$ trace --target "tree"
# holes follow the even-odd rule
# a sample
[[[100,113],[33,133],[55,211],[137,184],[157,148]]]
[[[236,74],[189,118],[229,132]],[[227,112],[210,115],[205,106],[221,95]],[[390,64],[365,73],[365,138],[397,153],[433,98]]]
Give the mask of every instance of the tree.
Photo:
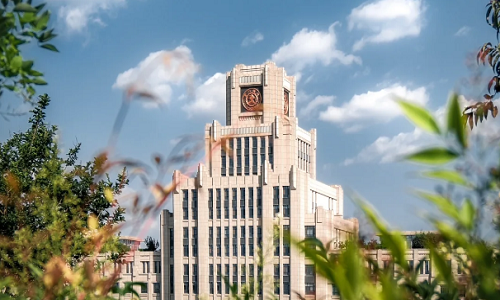
[[[47,285],[36,275],[42,271],[46,272],[56,265],[73,267],[81,265],[84,259],[100,251],[112,254],[116,259],[127,250],[114,234],[118,224],[124,221],[124,210],[114,198],[129,183],[124,170],[113,183],[106,174],[105,179],[100,179],[99,166],[105,162],[97,160],[83,164],[77,163],[80,144],[69,150],[65,158],[59,156],[60,150],[56,142],[57,127],[47,124],[45,111],[50,102],[48,95],[42,95],[29,120],[30,126],[26,132],[16,133],[8,140],[0,145],[0,277],[15,282],[15,291],[46,290]]]
[[[27,60],[23,58],[20,46],[28,43],[35,42],[42,48],[52,51],[58,52],[56,47],[48,42],[57,36],[53,29],[49,29],[48,25],[51,15],[50,11],[45,9],[45,2],[35,6],[31,6],[32,0],[0,0],[0,99],[4,90],[12,91],[18,94],[26,101],[30,102],[35,93],[35,86],[47,84],[43,78],[43,73],[34,69],[34,60]]]
[[[152,238],[153,237],[147,236],[144,242],[146,246],[147,247],[140,250],[143,251],[156,251],[158,248],[159,250],[159,242]]]

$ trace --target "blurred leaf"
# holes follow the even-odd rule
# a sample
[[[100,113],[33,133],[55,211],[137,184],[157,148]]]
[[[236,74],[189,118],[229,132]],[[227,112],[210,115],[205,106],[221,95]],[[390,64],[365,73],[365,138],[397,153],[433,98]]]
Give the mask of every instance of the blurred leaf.
[[[22,64],[23,61],[21,56],[16,56],[11,60],[10,65],[10,67],[15,70],[21,68]]]
[[[435,170],[433,171],[427,171],[422,174],[424,176],[430,178],[441,179],[451,183],[469,187],[470,185],[464,177],[459,173],[455,171],[449,170]]]
[[[46,85],[47,83],[44,79],[40,77],[37,77],[33,79],[32,78],[32,82],[37,85]]]
[[[433,116],[423,107],[413,103],[407,101],[401,100],[397,100],[398,103],[402,109],[406,117],[412,122],[419,128],[434,134],[439,134],[440,130]]]
[[[406,159],[415,162],[434,165],[443,164],[447,163],[453,160],[458,157],[458,154],[448,149],[444,148],[432,148],[428,149],[425,149],[421,151],[407,156]]]
[[[447,128],[449,132],[454,134],[457,140],[463,148],[467,148],[467,140],[466,133],[463,127],[461,119],[462,114],[461,112],[460,105],[458,99],[458,95],[454,94],[451,98],[449,102],[448,110],[447,115]]]
[[[110,188],[106,188],[104,191],[104,193],[105,197],[108,202],[112,203],[114,202],[114,198],[112,190]]]
[[[450,217],[455,221],[459,221],[459,213],[457,207],[453,204],[451,200],[442,196],[437,194],[433,194],[422,191],[416,191],[417,195],[431,202],[437,206],[441,212]]]
[[[50,51],[59,52],[59,51],[54,45],[50,44],[43,44],[39,47],[44,48],[50,50]]]
[[[21,3],[16,4],[13,10],[15,12],[32,12],[36,13],[37,11],[36,9],[27,3],[25,3],[21,2]]]
[[[468,230],[472,230],[474,225],[474,217],[476,213],[476,211],[470,199],[466,199],[463,204],[462,207],[459,212],[459,220],[462,225]]]
[[[31,69],[34,63],[32,60],[27,60],[29,61],[23,61],[22,64],[21,68],[25,71],[27,71]]]

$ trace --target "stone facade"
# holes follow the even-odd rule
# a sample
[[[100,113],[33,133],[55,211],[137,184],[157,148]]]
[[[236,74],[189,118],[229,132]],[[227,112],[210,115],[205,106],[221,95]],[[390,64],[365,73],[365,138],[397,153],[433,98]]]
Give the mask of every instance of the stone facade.
[[[288,246],[283,239],[284,232],[290,232],[292,236],[301,239],[314,236],[326,241],[334,240],[334,246],[358,234],[358,223],[356,219],[345,220],[343,216],[343,191],[341,186],[324,184],[316,180],[316,129],[307,131],[299,127],[296,111],[296,78],[287,75],[284,69],[270,62],[263,65],[250,66],[238,65],[226,74],[226,126],[216,121],[205,126],[205,150],[207,157],[205,164],[200,164],[193,179],[176,170],[173,175],[173,182],[178,183],[172,197],[173,211],[163,211],[161,217],[162,299],[223,299],[229,294],[223,276],[228,275],[229,282],[238,284],[240,294],[243,286],[254,288],[258,299],[272,293],[281,299],[298,299],[294,291],[313,299],[321,299],[332,294],[332,285],[311,272],[311,265],[297,249]],[[258,259],[260,250],[263,254],[263,262]],[[263,275],[259,281],[258,273]]]

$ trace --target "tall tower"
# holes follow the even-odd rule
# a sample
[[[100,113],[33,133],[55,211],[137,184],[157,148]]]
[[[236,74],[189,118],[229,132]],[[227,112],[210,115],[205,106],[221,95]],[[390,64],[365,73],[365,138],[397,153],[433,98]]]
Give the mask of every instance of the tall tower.
[[[225,275],[231,284],[236,284],[240,293],[249,288],[261,299],[270,292],[282,299],[298,299],[293,290],[305,296],[319,299],[332,294],[332,285],[315,275],[314,266],[307,262],[302,254],[282,240],[285,231],[297,238],[316,237],[335,246],[357,234],[358,224],[355,219],[347,220],[343,219],[343,190],[338,184],[330,186],[316,181],[316,129],[307,131],[299,127],[296,112],[296,79],[270,61],[262,65],[249,66],[238,65],[226,74],[226,124],[222,125],[216,120],[205,126],[205,148],[208,158],[205,164],[199,164],[195,178],[188,178],[176,170],[173,175],[174,182],[180,182],[173,194],[173,212],[163,211],[161,216],[162,286],[162,299],[195,299],[202,296],[208,299],[220,299],[229,294],[229,286],[224,279]],[[259,260],[259,250],[263,255],[263,261]]]

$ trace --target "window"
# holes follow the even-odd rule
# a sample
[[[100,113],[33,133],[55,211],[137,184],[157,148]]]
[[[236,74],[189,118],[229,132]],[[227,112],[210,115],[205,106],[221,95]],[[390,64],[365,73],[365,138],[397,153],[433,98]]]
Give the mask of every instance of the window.
[[[257,238],[258,246],[261,247],[262,245],[262,230],[261,226],[258,226],[257,229]]]
[[[280,237],[279,226],[275,225],[274,227],[274,231],[275,235],[273,243],[275,248],[274,251],[274,256],[280,256]]]
[[[213,189],[209,189],[208,192],[208,205],[209,219],[213,219]]]
[[[262,295],[263,285],[263,281],[262,266],[259,265],[257,268],[258,278],[258,294],[261,295]]]
[[[246,256],[246,251],[245,236],[246,238],[245,226],[241,226],[241,230],[240,245],[241,249],[240,250],[240,255],[242,256]]]
[[[133,273],[133,262],[127,262],[126,265],[126,273]]]
[[[183,230],[183,253],[184,257],[188,257],[189,255],[189,238],[188,227],[184,227]]]
[[[249,228],[249,241],[248,239],[249,247],[249,256],[254,256],[254,228],[255,227],[251,226]]]
[[[257,217],[260,218],[262,217],[262,189],[261,187],[257,187]]]
[[[171,263],[170,268],[169,278],[170,282],[170,294],[173,294],[174,292],[174,267]]]
[[[332,284],[332,295],[335,296],[340,296],[340,293],[338,287],[334,284]]]
[[[430,261],[428,260],[424,260],[422,265],[420,269],[420,274],[429,274],[430,272]]]
[[[273,189],[273,215],[274,217],[278,214],[280,210],[279,209],[279,186],[274,186]]]
[[[246,283],[246,265],[244,264],[241,265],[240,280],[241,286],[244,286]]]
[[[278,264],[274,264],[274,293],[275,295],[279,295],[280,293],[280,265]]]
[[[188,220],[189,219],[188,210],[188,190],[182,190],[183,196],[183,203],[182,201],[183,209],[183,218],[184,220]]]
[[[259,174],[258,173],[258,165],[257,143],[257,137],[252,137],[252,173],[255,175]]]
[[[229,155],[229,176],[233,176],[234,174],[234,162],[233,155]],[[233,139],[229,139],[229,148],[232,150],[230,151],[234,151],[234,141]],[[233,152],[229,153],[231,154],[235,153]]]
[[[240,218],[244,219],[246,217],[245,196],[245,188],[240,188]]]
[[[270,136],[269,141],[268,156],[269,154],[269,164],[271,165],[271,169],[273,167],[274,159],[273,150],[274,152],[273,147],[273,140],[272,136]]]
[[[290,234],[290,226],[288,225],[283,225],[283,255],[286,256],[290,256],[290,246],[288,238]]]
[[[188,264],[184,264],[183,266],[184,268],[183,285],[183,289],[185,294],[188,294],[189,292],[189,266]]]
[[[160,283],[153,283],[153,293],[159,294],[161,293],[160,288]]]
[[[249,264],[249,279],[250,283],[249,287],[252,294],[255,292],[254,288],[255,288],[254,284],[255,280],[254,275],[254,264]]]
[[[192,230],[192,255],[193,257],[197,257],[198,243],[198,238],[197,227],[193,227]]]
[[[217,253],[217,257],[220,257],[221,255],[221,227],[217,227],[217,237],[216,241]]]
[[[236,286],[238,282],[238,266],[237,264],[233,264],[233,285],[235,285]]]
[[[290,295],[290,265],[288,264],[284,264],[283,267],[283,294],[286,295]]]
[[[413,270],[414,268],[414,261],[412,260],[408,260],[407,262],[410,270]]]
[[[225,151],[224,148],[221,148],[221,176],[226,176],[226,172],[227,168],[226,163],[227,156]]]
[[[229,247],[229,226],[225,226],[224,229],[224,240],[225,252],[225,256],[228,257],[230,256]]]
[[[236,140],[237,144],[236,150],[237,160],[237,176],[242,175],[242,153],[241,155],[242,143],[241,138],[237,138]]]
[[[197,216],[198,200],[198,192],[196,189],[192,189],[191,191],[192,199],[192,218],[195,220],[197,220]]]
[[[232,208],[233,214],[232,218],[235,219],[237,219],[237,188],[233,188],[232,191]]]
[[[170,254],[170,258],[173,258],[174,256],[174,233],[173,228],[169,228],[169,240]]]
[[[221,264],[217,264],[217,294],[221,294]]]
[[[315,269],[314,265],[305,265],[305,294],[308,295],[315,295]]]
[[[147,283],[142,285],[141,286],[141,293],[148,293],[148,287]]]
[[[311,239],[311,240],[315,238],[316,236],[315,230],[315,226],[305,226],[305,232],[306,240]],[[315,244],[311,243],[310,242],[308,246],[313,249],[315,248]]]
[[[229,219],[229,190],[230,189],[226,188],[224,190],[224,217],[225,219]]]
[[[228,294],[229,294],[229,290],[230,286],[228,285],[230,285],[229,280],[230,273],[229,268],[229,264],[225,264],[225,272],[224,276],[225,275],[227,279],[227,282],[225,282],[225,293]]]
[[[290,217],[290,187],[288,186],[283,186],[283,217]]]
[[[462,263],[459,261],[457,261],[457,274],[459,275],[463,274]]]
[[[237,226],[233,226],[233,256],[238,256],[237,243]]]
[[[253,188],[249,188],[248,191],[248,202],[249,214],[249,218],[253,218],[254,216],[254,205],[253,192]]]
[[[216,189],[216,203],[217,215],[217,219],[221,219],[221,189]]]
[[[209,248],[209,256],[212,257],[213,257],[213,227],[209,227],[209,242],[208,240]]]
[[[249,137],[245,137],[244,140],[244,161],[245,165],[244,172],[245,175],[249,175],[250,172],[249,167],[250,164],[249,159]]]
[[[261,166],[264,166],[265,162],[266,150],[266,137],[261,137],[260,153],[261,159]]]
[[[214,294],[214,266],[213,264],[209,264],[209,286],[210,294]]]
[[[158,273],[157,274],[161,273],[161,261],[154,261],[154,273]]]
[[[198,294],[198,266],[197,264],[193,264],[192,267],[193,272],[192,277],[192,288],[193,294]]]

